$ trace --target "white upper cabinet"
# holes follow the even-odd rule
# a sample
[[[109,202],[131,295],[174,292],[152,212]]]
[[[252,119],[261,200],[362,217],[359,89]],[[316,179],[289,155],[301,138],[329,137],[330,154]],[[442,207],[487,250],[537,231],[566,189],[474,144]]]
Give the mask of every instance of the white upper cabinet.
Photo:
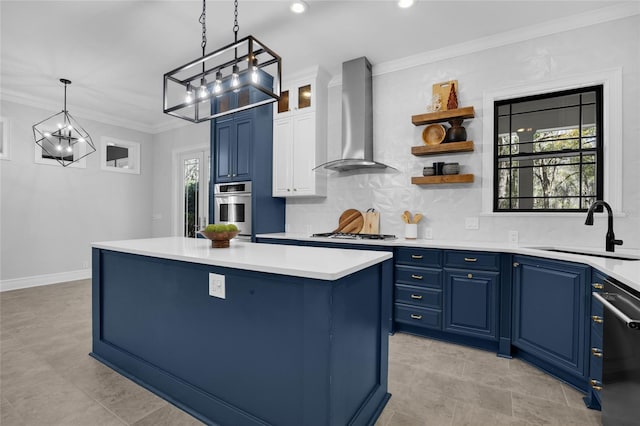
[[[312,171],[314,167],[325,162],[327,154],[327,94],[328,74],[317,66],[283,82],[280,100],[274,110],[273,143],[273,197],[326,197],[326,173]]]

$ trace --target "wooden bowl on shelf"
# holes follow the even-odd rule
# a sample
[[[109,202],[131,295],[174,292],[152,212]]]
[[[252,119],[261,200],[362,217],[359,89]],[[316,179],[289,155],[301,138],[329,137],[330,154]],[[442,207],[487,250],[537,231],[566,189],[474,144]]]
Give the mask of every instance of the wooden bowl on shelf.
[[[200,230],[199,233],[211,241],[211,248],[228,248],[230,245],[230,240],[238,235],[239,231],[234,231],[216,232],[210,231]]]
[[[441,143],[445,138],[446,132],[445,128],[440,124],[431,124],[426,126],[422,133],[422,139],[426,145],[437,145]]]

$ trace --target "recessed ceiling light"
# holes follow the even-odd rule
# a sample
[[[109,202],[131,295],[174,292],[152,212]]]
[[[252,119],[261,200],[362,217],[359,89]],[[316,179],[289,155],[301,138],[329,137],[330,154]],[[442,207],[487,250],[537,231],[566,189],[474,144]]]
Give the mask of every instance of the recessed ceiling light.
[[[414,4],[414,0],[399,0],[398,2],[398,6],[401,8],[408,8],[412,6]]]
[[[304,13],[308,8],[309,7],[307,3],[303,1],[299,0],[298,0],[291,2],[290,9],[291,11],[298,14]]]

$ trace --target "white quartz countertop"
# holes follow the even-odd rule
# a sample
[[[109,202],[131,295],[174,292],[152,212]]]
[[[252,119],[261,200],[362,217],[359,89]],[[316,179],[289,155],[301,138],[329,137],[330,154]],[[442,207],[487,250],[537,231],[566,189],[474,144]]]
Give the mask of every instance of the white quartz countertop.
[[[231,240],[229,248],[211,248],[210,240],[178,237],[159,238],[98,242],[91,244],[96,248],[160,258],[261,272],[333,281],[391,258],[393,254],[386,252],[368,251],[280,245],[259,244],[237,240]]]
[[[640,260],[622,260],[591,256],[549,251],[542,248],[557,248],[571,251],[590,252],[598,254],[607,254],[603,249],[595,248],[576,247],[548,245],[522,246],[507,243],[451,241],[445,240],[427,240],[423,239],[409,240],[401,238],[393,240],[358,240],[311,237],[305,234],[288,233],[259,234],[257,238],[287,239],[307,241],[339,243],[365,245],[376,245],[398,247],[414,247],[444,249],[469,250],[509,253],[527,255],[586,264],[640,292]],[[614,255],[623,255],[640,257],[640,250],[616,249],[616,253],[608,253]]]

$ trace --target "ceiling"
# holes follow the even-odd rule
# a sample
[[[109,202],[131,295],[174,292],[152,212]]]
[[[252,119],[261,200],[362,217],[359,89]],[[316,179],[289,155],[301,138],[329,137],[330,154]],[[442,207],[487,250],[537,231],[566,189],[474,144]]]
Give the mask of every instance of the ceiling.
[[[73,83],[68,90],[68,107],[72,114],[149,132],[156,132],[188,123],[162,113],[163,74],[201,56],[201,27],[198,21],[202,6],[202,1],[177,0],[155,1],[137,0],[13,1],[1,0],[1,69],[0,94],[5,99],[40,106],[55,112],[61,108],[63,91],[59,78],[69,78]],[[585,1],[419,1],[410,9],[400,9],[393,0],[366,1],[362,0],[344,1],[306,0],[310,7],[306,14],[296,15],[290,12],[288,1],[257,1],[239,0],[239,38],[251,34],[283,57],[283,77],[319,63],[334,77],[340,74],[343,61],[366,55],[375,67],[411,56],[505,33],[514,35],[520,29],[549,24],[579,14],[597,14],[596,9],[617,7],[622,3],[611,0]],[[233,41],[233,1],[207,0],[207,53]]]

